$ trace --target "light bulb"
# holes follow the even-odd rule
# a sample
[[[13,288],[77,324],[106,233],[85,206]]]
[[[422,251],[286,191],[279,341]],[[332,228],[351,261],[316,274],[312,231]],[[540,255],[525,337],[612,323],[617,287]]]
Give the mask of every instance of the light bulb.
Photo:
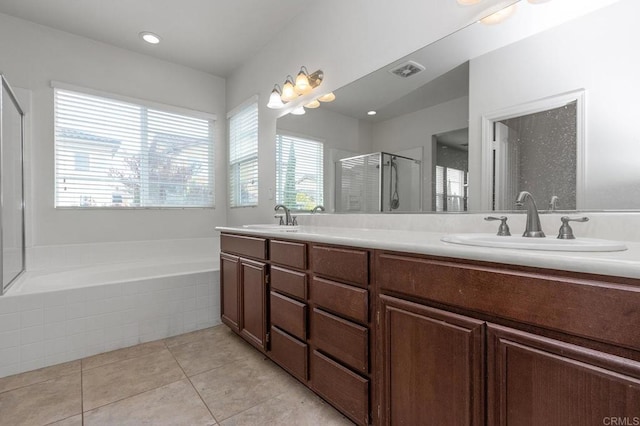
[[[269,103],[268,101],[267,107],[273,109],[278,109],[283,107],[284,103],[282,102],[280,90],[279,91],[279,86],[276,84],[273,89],[269,98]]]
[[[303,106],[300,106],[291,111],[291,114],[296,115],[304,115],[306,112]]]
[[[516,10],[516,3],[510,6],[500,10],[480,20],[481,23],[488,25],[493,25],[498,24],[502,22],[511,16]]]
[[[284,84],[282,89],[281,100],[284,102],[288,102],[293,100],[297,98],[299,96],[298,95],[294,89],[294,87],[293,80],[291,76],[287,76],[287,78]]]
[[[312,87],[310,85],[308,75],[304,66],[303,66],[298,74],[296,78],[294,90],[299,94],[302,95],[310,93],[312,91]]]
[[[328,93],[319,97],[318,100],[321,102],[330,102],[334,100],[335,100],[335,96],[332,91]]]
[[[151,32],[145,31],[139,33],[139,36],[146,42],[150,44],[158,44],[160,41],[160,37],[157,35]]]

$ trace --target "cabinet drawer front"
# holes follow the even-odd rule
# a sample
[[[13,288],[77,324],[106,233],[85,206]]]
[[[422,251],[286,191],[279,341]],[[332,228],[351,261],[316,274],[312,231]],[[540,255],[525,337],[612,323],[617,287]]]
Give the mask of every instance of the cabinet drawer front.
[[[368,291],[364,289],[319,278],[314,277],[310,286],[310,300],[314,303],[330,311],[334,312],[365,324],[368,322]]]
[[[369,381],[352,372],[316,351],[311,353],[310,370],[311,388],[329,401],[356,423],[362,425],[368,424],[369,399]]]
[[[562,277],[544,273],[521,272],[514,269],[482,266],[385,253],[380,253],[376,260],[376,278],[381,290],[388,290],[507,319],[563,332],[607,343],[611,343],[636,350],[640,350],[640,334],[637,326],[640,322],[640,292],[638,287],[590,279]]]
[[[362,287],[367,287],[368,283],[368,252],[361,250],[348,249],[320,246],[313,246],[311,251],[312,267],[314,272],[321,275],[341,281],[347,282]]]
[[[306,269],[307,265],[307,251],[305,243],[299,243],[275,240],[270,240],[270,260],[275,263],[299,269]]]
[[[300,380],[306,383],[308,375],[308,357],[307,344],[301,342],[275,327],[271,326],[271,358],[281,366]]]
[[[221,252],[227,252],[262,260],[267,260],[267,240],[263,238],[236,235],[222,234],[221,237]]]
[[[302,340],[306,340],[306,327],[307,305],[272,291],[270,295],[270,309],[271,323],[277,326]]]
[[[314,307],[311,320],[311,336],[312,342],[317,348],[350,366],[358,371],[366,374],[368,371],[368,332],[367,328],[361,326],[315,308]]]
[[[271,266],[271,288],[280,292],[306,301],[307,295],[307,274],[300,272],[292,271],[280,268],[276,266]]]

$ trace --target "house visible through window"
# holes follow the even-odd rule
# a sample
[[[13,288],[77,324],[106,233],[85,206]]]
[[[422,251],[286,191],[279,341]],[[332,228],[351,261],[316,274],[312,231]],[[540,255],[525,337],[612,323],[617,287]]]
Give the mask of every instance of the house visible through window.
[[[214,207],[213,182],[213,120],[180,114],[123,101],[55,88],[55,159],[56,165],[55,188],[55,207]]]
[[[323,143],[305,138],[278,133],[276,137],[276,202],[284,205],[293,210],[309,210],[318,205],[323,205]]]
[[[239,207],[254,206],[258,204],[258,104],[253,101],[250,105],[244,106],[229,115],[229,207]]]

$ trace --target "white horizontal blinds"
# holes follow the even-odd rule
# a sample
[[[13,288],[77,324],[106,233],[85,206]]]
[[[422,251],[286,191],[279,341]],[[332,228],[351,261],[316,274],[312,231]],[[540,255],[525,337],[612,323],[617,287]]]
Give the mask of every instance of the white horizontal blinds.
[[[283,204],[294,210],[309,210],[316,206],[323,204],[323,143],[314,140],[286,135],[278,134],[276,138],[276,203]]]
[[[56,207],[212,207],[214,203],[213,184],[213,121],[158,110],[135,104],[56,88],[55,93]]]
[[[230,207],[256,206],[258,203],[258,103],[251,103],[229,118],[229,198]]]

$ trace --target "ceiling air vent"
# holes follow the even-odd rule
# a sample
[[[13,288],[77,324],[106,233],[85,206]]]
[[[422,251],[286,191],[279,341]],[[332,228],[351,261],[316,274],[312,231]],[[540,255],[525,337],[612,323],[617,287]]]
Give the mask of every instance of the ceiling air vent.
[[[424,70],[426,68],[419,63],[412,61],[408,61],[401,64],[390,70],[391,73],[403,78],[406,78],[414,75]]]

